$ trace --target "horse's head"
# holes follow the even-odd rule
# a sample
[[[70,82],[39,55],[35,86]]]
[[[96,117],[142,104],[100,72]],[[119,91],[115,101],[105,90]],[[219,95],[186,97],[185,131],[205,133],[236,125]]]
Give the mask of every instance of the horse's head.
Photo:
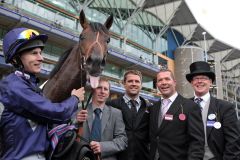
[[[92,88],[96,88],[98,85],[98,81],[106,63],[107,47],[108,43],[110,39],[109,29],[113,22],[113,16],[111,16],[106,20],[105,24],[95,23],[89,23],[85,16],[83,10],[80,14],[80,23],[83,29],[81,34],[79,43],[68,50],[63,54],[54,69],[51,73],[48,81],[44,87],[44,95],[50,99],[54,102],[60,102],[68,97],[71,93],[72,89],[77,88],[81,86],[85,86],[86,82],[86,76],[90,77],[90,81]]]
[[[79,47],[82,55],[82,66],[83,68],[87,73],[90,79],[91,87],[96,88],[98,84],[98,79],[103,70],[106,63],[107,50],[107,46],[110,41],[110,37],[109,30],[113,22],[113,15],[109,16],[104,25],[100,23],[93,22],[89,23],[83,11],[81,11],[80,16],[80,23],[83,29],[82,33],[80,35]]]

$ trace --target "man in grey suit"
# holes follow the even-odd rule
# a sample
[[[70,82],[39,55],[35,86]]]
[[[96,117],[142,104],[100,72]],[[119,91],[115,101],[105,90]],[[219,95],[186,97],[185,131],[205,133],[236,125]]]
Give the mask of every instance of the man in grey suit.
[[[115,108],[106,105],[105,103],[110,94],[110,84],[106,79],[100,78],[99,82],[99,86],[95,89],[94,89],[93,93],[92,104],[91,102],[86,110],[82,110],[78,113],[77,118],[78,122],[83,122],[83,137],[90,142],[90,146],[94,153],[100,155],[103,160],[116,160],[116,154],[121,151],[125,150],[127,146],[127,138],[125,130],[125,126],[123,120],[121,111]],[[95,113],[98,109],[99,113]],[[99,122],[96,122],[98,118],[99,118]],[[99,123],[97,126],[94,124]]]

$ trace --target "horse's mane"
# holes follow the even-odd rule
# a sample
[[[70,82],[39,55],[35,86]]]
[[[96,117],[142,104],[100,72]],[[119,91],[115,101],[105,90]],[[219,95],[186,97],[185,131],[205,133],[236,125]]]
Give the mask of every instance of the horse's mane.
[[[51,72],[49,78],[52,78],[59,70],[64,62],[67,58],[73,48],[72,46],[71,48],[64,52],[62,56],[60,58],[53,70]],[[90,26],[94,33],[95,32],[99,32],[97,31],[101,32],[101,31],[106,34],[107,32],[108,34],[108,31],[106,27],[100,23],[96,22],[92,22],[91,21]]]
[[[62,55],[58,61],[54,68],[51,72],[49,78],[52,78],[59,70],[64,62],[67,58],[73,48],[72,46],[71,48],[70,48],[62,54]]]

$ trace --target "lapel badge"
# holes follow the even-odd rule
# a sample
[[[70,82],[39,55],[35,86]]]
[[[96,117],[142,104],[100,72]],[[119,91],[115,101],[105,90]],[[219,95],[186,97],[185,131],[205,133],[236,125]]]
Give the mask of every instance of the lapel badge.
[[[214,120],[216,117],[216,115],[214,114],[209,114],[208,117],[209,120]]]
[[[186,115],[182,113],[180,114],[179,115],[179,119],[182,121],[186,120]]]
[[[183,107],[181,103],[181,114],[179,114],[179,118],[182,122],[183,121],[186,119],[186,116],[183,112]]]
[[[215,122],[216,121],[207,121],[207,126],[209,127],[213,127]]]
[[[221,123],[219,122],[215,122],[213,126],[215,127],[213,128],[220,129],[221,127]]]
[[[173,119],[173,115],[167,114],[165,114],[164,119],[170,121],[174,120]]]

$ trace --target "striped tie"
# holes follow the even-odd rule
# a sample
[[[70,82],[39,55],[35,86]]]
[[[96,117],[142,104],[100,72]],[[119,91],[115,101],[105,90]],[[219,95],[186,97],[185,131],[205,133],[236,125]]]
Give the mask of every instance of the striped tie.
[[[196,98],[195,97],[194,102],[200,106],[201,110],[203,109],[201,105],[199,104],[204,100],[201,98]]]

